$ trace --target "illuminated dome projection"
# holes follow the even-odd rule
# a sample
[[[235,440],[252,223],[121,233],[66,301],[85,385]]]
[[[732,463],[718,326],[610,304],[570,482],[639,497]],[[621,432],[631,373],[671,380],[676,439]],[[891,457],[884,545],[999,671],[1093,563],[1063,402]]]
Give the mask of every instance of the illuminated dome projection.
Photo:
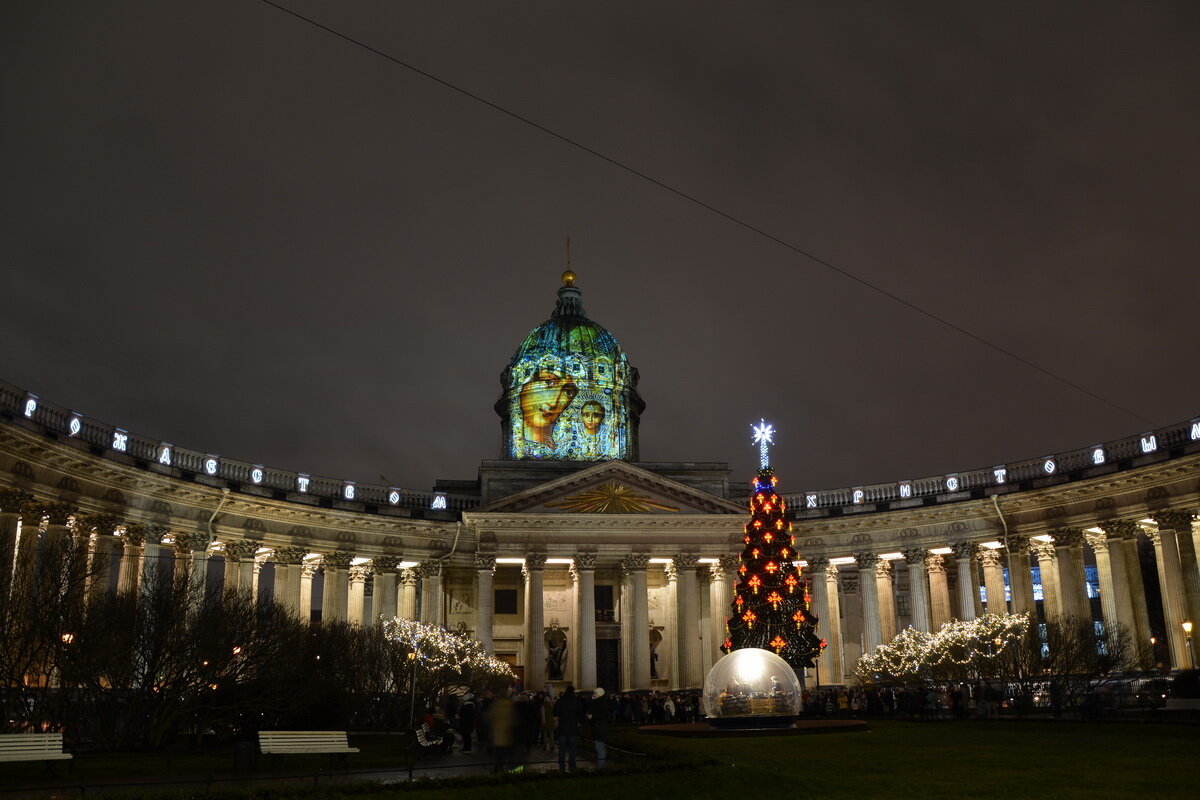
[[[638,460],[637,425],[644,404],[636,390],[638,375],[612,334],[585,316],[575,274],[569,268],[563,274],[553,315],[524,339],[500,378],[504,390],[495,407],[502,424],[502,458],[565,460],[569,461]]]

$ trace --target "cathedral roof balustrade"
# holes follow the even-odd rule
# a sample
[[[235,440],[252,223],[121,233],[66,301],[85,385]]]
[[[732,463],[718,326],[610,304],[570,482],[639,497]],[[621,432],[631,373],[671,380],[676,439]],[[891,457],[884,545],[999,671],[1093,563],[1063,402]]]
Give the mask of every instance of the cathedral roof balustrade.
[[[146,469],[170,474],[177,470],[182,477],[216,486],[229,486],[251,494],[285,495],[288,500],[339,503],[401,509],[453,513],[474,508],[480,502],[475,498],[348,481],[288,471],[182,448],[168,442],[134,433],[45,401],[33,394],[7,383],[0,382],[0,415],[16,424],[39,430],[49,438],[62,442],[74,442],[94,455],[129,461]]]

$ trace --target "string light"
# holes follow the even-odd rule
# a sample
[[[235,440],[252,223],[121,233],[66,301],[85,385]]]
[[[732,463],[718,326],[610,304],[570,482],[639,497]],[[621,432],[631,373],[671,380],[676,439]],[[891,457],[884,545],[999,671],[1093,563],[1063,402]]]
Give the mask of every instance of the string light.
[[[1030,618],[1028,614],[986,614],[975,620],[950,620],[932,634],[909,627],[902,631],[890,642],[861,657],[855,669],[860,679],[866,682],[906,682],[931,676],[940,668],[947,666],[982,665],[1000,656],[1008,646],[1021,640],[1029,630]]]

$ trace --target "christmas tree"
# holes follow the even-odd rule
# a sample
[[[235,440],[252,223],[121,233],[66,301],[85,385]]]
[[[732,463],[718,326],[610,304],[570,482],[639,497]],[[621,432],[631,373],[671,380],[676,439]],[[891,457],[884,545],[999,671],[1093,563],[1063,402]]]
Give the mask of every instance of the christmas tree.
[[[753,426],[755,443],[760,446],[760,468],[754,480],[750,504],[751,518],[745,527],[744,543],[732,607],[732,615],[727,621],[727,638],[721,650],[726,653],[743,648],[760,648],[774,652],[794,668],[812,667],[825,643],[814,634],[817,618],[810,610],[811,598],[808,580],[801,577],[790,523],[784,519],[786,503],[775,491],[777,480],[768,460],[768,448],[774,434],[773,427],[760,420],[759,426]]]

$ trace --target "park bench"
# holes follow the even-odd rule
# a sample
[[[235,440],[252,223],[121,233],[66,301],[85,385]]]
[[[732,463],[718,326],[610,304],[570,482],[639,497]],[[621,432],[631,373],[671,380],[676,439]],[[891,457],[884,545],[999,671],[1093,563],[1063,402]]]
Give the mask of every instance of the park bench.
[[[277,765],[281,763],[282,756],[288,754],[328,754],[343,763],[349,754],[360,752],[358,748],[352,748],[348,746],[347,732],[343,731],[260,731],[259,736],[259,750],[265,755],[271,755]]]
[[[46,761],[48,770],[52,762],[73,759],[72,754],[63,752],[63,733],[39,733],[37,734],[0,734],[0,762],[37,761]]]

